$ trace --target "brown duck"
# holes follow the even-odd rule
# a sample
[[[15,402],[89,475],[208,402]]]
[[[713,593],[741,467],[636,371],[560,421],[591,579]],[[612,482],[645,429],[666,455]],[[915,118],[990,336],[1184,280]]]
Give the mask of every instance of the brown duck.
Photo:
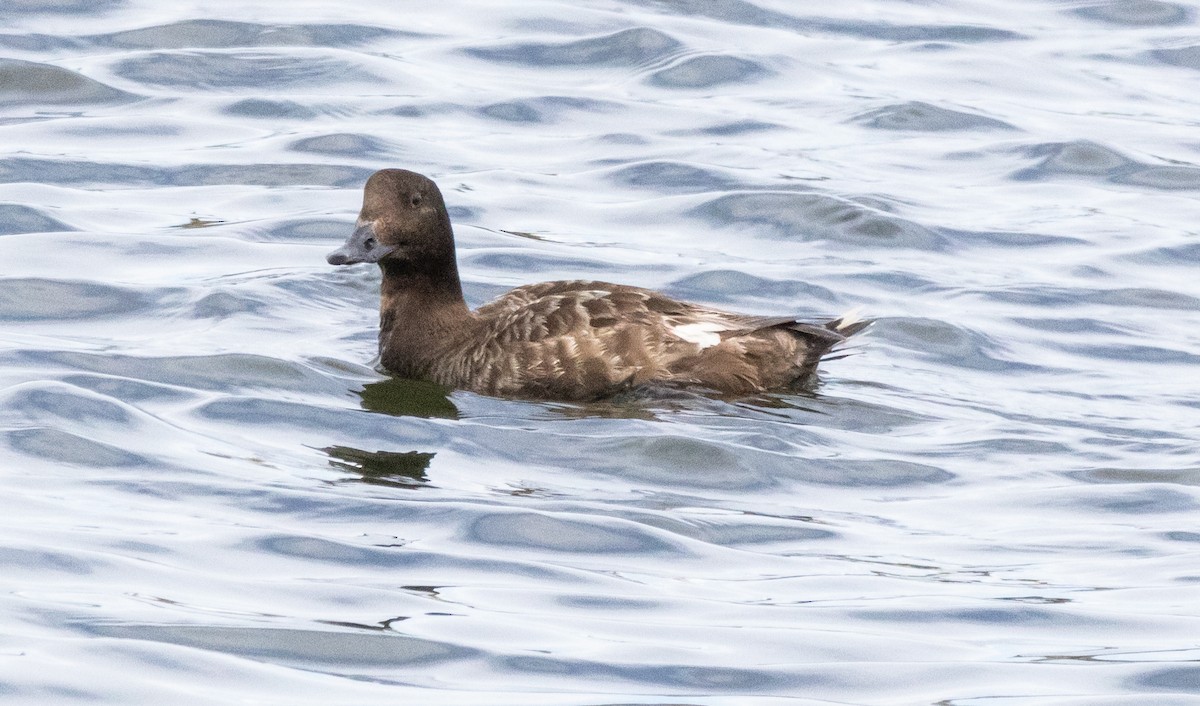
[[[802,323],[791,317],[767,317],[732,313],[679,301],[649,289],[595,281],[557,281],[518,287],[471,312],[464,300],[457,268],[452,226],[439,188],[425,176],[406,170],[384,169],[369,177],[355,231],[344,245],[326,257],[330,264],[378,263],[382,271],[379,352],[382,366],[395,375],[431,380],[446,386],[493,395],[569,400],[598,399],[641,385],[689,386],[725,393],[743,394],[796,386],[811,378],[820,359],[835,346],[870,324],[848,315],[823,324]]]

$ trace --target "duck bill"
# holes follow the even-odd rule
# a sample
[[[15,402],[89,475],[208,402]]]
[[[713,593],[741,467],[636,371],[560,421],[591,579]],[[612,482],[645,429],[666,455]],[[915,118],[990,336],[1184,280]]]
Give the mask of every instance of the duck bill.
[[[326,256],[327,262],[332,265],[348,265],[362,263],[377,263],[396,248],[389,246],[385,246],[378,242],[373,223],[366,223],[356,228],[347,241],[339,248]]]

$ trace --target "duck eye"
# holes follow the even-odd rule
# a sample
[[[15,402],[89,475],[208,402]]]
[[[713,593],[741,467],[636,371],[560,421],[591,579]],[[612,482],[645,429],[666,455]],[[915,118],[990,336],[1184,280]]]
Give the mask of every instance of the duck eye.
[[[411,196],[410,201],[411,206],[415,208],[421,204],[422,199],[419,194],[415,194]]]
[[[376,243],[376,238],[368,238],[364,241],[364,245],[366,249],[371,249],[375,247]]]

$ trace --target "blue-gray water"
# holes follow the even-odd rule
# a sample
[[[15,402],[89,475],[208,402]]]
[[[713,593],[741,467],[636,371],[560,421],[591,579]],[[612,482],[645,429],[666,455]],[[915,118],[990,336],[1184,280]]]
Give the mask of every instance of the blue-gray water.
[[[93,0],[2,0],[0,10],[0,702],[18,704],[538,705],[693,704],[1159,705],[1200,701],[1200,7],[1153,0],[868,0],[816,4],[777,0],[636,0],[404,3]],[[849,358],[827,362],[817,393],[732,400],[689,398],[592,405],[520,403],[387,380],[373,370],[378,274],[369,267],[331,269],[322,258],[350,232],[367,174],[388,165],[430,173],[443,187],[456,222],[464,281],[473,305],[519,283],[584,276],[633,283],[746,312],[830,315],[859,306],[878,322]]]

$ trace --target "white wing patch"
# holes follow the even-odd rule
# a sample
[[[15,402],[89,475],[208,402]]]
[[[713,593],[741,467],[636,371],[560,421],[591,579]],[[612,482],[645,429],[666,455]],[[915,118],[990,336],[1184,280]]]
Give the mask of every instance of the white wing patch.
[[[696,344],[702,349],[717,345],[722,341],[719,332],[731,329],[729,325],[719,322],[702,322],[673,326],[671,332],[682,339]]]
[[[844,313],[837,319],[838,323],[837,330],[843,330],[850,326],[860,322],[862,320],[861,315],[863,308],[862,306],[858,306]]]

